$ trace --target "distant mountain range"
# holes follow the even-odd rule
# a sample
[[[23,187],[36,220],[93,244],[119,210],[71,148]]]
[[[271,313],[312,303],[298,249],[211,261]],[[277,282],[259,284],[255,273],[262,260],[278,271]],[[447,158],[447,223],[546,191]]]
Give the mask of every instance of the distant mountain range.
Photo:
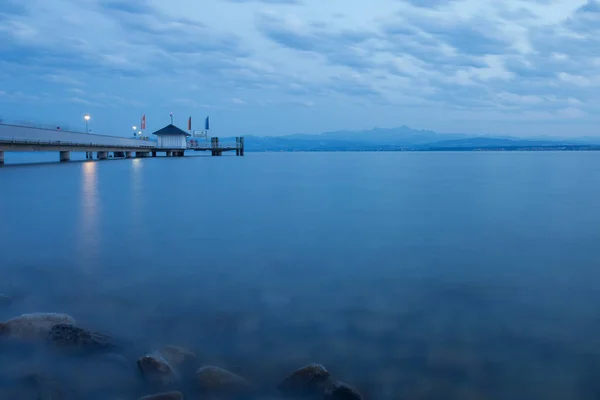
[[[314,135],[304,134],[295,134],[283,136],[245,136],[245,146],[247,151],[436,151],[451,150],[455,151],[500,150],[600,150],[600,139],[590,138],[579,138],[567,140],[546,137],[525,139],[510,137],[477,136],[462,134],[442,134],[426,130],[417,130],[404,126],[397,128],[386,129],[378,128],[362,131],[346,131],[328,132]],[[222,138],[224,142],[234,138]]]

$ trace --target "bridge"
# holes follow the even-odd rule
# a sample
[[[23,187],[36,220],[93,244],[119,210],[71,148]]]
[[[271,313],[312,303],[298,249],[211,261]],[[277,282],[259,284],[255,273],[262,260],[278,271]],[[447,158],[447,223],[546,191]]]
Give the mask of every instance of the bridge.
[[[187,141],[185,147],[170,148],[166,147],[159,147],[157,143],[152,141],[129,138],[43,128],[39,128],[15,125],[0,124],[0,165],[4,164],[4,152],[28,152],[51,151],[59,152],[59,160],[63,162],[70,160],[70,152],[86,152],[86,158],[94,159],[94,152],[97,159],[103,160],[109,158],[109,152],[112,152],[114,157],[123,157],[127,158],[157,156],[158,153],[163,153],[167,156],[183,156],[186,150],[197,151],[211,151],[212,156],[218,156],[227,151],[235,151],[238,156],[244,156],[244,137],[237,137],[235,143],[219,143],[218,138],[211,138],[210,142],[194,140]]]

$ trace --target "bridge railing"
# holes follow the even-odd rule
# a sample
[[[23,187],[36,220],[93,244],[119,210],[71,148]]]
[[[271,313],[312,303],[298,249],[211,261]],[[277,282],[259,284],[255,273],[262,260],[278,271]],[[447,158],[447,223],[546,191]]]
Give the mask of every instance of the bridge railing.
[[[196,149],[209,150],[213,147],[212,146],[211,142],[204,141],[200,142],[193,142],[189,141],[191,142],[187,142],[187,149]],[[234,142],[220,142],[218,143],[218,147],[219,149],[226,148],[230,148],[235,149],[236,147],[236,143]]]
[[[50,145],[77,146],[104,147],[150,148],[157,148],[157,143],[150,141],[143,141],[136,139],[79,132],[66,131],[13,125],[0,124],[0,141],[6,143]]]

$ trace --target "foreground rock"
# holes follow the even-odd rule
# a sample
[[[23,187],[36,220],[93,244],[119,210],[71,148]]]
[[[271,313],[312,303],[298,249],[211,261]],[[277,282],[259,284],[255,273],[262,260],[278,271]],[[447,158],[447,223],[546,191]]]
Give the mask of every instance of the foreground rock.
[[[334,381],[329,385],[325,391],[325,400],[362,400],[361,394],[353,387],[345,383],[337,381]]]
[[[146,382],[156,386],[169,386],[178,382],[179,378],[169,363],[159,354],[155,353],[144,356],[137,361],[137,364]]]
[[[183,394],[180,392],[167,392],[169,393],[164,393],[146,396],[140,398],[137,400],[183,400]]]
[[[24,314],[18,317],[9,320],[5,322],[0,323],[0,336],[13,339],[22,340],[44,340],[53,326],[59,324],[76,324],[76,320],[67,314],[53,313],[33,313],[31,314]]]
[[[87,330],[74,325],[61,323],[53,326],[48,333],[47,338],[48,343],[54,347],[74,352],[89,353],[94,352],[109,351],[117,347],[113,340],[109,336]]]
[[[311,364],[297,370],[278,385],[278,389],[286,396],[301,396],[320,395],[322,396],[326,389],[331,383],[331,375],[323,365],[317,364]]]
[[[245,379],[222,368],[214,366],[206,366],[199,368],[196,372],[196,380],[198,385],[201,390],[208,393],[230,395],[237,395],[249,392],[251,387],[250,383]]]

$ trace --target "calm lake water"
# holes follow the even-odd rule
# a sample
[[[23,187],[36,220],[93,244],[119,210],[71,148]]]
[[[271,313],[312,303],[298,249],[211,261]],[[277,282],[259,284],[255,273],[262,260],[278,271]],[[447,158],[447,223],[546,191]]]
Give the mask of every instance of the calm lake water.
[[[117,160],[0,167],[0,292],[14,297],[13,304],[0,310],[0,321],[27,312],[50,311],[71,313],[81,324],[123,340],[143,352],[168,344],[182,345],[198,352],[201,362],[219,365],[270,388],[296,368],[311,362],[323,363],[336,377],[359,388],[368,400],[457,399],[596,399],[600,397],[600,211],[600,152],[464,153],[249,153],[244,157],[199,157]],[[0,354],[0,374],[14,366],[15,359]]]

